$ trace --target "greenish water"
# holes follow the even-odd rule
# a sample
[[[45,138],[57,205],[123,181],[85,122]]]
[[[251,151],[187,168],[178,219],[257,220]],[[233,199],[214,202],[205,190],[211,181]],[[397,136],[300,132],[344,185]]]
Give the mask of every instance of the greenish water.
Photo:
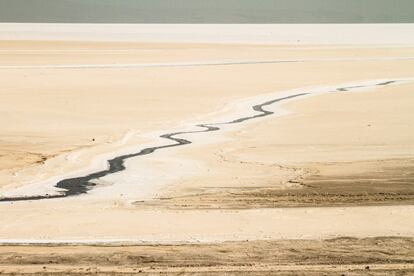
[[[414,23],[414,0],[0,0],[0,22],[56,22],[79,23]]]

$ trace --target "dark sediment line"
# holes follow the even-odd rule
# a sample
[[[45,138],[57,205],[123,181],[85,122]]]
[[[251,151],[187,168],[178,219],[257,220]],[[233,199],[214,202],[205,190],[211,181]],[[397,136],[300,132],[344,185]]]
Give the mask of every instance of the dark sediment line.
[[[187,134],[216,131],[220,129],[218,125],[232,124],[241,123],[245,121],[274,114],[270,111],[264,110],[263,107],[281,101],[301,96],[307,95],[307,92],[276,99],[262,104],[253,106],[253,110],[260,112],[261,113],[252,116],[244,117],[227,122],[207,124],[199,124],[195,127],[205,128],[201,130],[177,132],[164,134],[159,137],[173,141],[176,143],[159,146],[145,148],[138,152],[120,156],[108,160],[108,169],[89,174],[85,176],[73,178],[65,179],[58,182],[54,187],[65,190],[61,194],[55,195],[24,196],[20,197],[1,198],[0,202],[48,199],[59,198],[78,195],[86,193],[91,189],[97,185],[91,181],[101,178],[105,176],[125,170],[124,161],[131,158],[150,154],[158,150],[163,149],[190,144],[193,143],[189,140],[177,137],[176,136]]]
[[[354,86],[344,87],[338,88],[337,91],[345,92],[350,90],[352,89],[363,88],[368,86],[361,85],[357,85],[359,86]],[[376,86],[384,86],[395,83],[397,81],[387,81],[385,82],[384,82],[376,84]]]
[[[217,123],[195,125],[196,127],[203,128],[202,130],[176,132],[164,134],[159,137],[170,140],[176,143],[164,145],[145,148],[138,152],[124,155],[116,157],[107,161],[109,165],[107,169],[79,177],[65,179],[58,182],[55,187],[63,190],[60,194],[50,195],[49,194],[43,195],[32,196],[10,197],[0,198],[0,202],[8,202],[61,198],[84,194],[95,187],[97,184],[92,181],[106,176],[115,173],[122,171],[126,169],[124,164],[125,160],[136,157],[150,154],[158,150],[190,144],[193,143],[189,140],[177,137],[177,136],[181,135],[206,132],[217,131],[221,129],[217,126],[224,125],[242,123],[242,122],[267,116],[275,113],[271,111],[265,110],[264,107],[281,101],[307,95],[310,93],[299,93],[265,102],[252,107],[253,110],[259,112],[259,114],[248,116],[225,122]],[[382,86],[394,83],[397,81],[389,81],[372,85],[360,86],[354,86],[337,88],[336,91],[347,91],[358,88],[374,86]]]

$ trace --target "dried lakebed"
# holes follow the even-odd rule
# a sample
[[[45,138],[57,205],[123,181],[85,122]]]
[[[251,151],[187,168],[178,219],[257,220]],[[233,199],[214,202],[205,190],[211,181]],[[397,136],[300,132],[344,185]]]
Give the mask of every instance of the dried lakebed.
[[[302,91],[294,90],[289,94],[251,106],[253,110],[256,114],[249,116],[242,117],[232,120],[216,123],[198,124],[194,126],[202,129],[200,130],[173,132],[160,135],[161,138],[173,141],[172,144],[162,145],[144,148],[137,152],[123,155],[107,160],[108,166],[106,169],[98,171],[79,177],[64,179],[56,183],[55,187],[61,191],[56,194],[49,194],[28,196],[26,195],[0,198],[0,202],[5,202],[48,199],[69,197],[88,193],[92,189],[98,185],[94,181],[109,175],[125,170],[125,161],[128,159],[151,154],[159,150],[191,144],[192,141],[179,137],[183,135],[216,131],[220,130],[220,126],[238,124],[248,121],[272,115],[276,112],[267,110],[264,108],[273,104],[295,99],[303,98],[307,96],[313,96],[327,93],[338,92],[347,92],[355,90],[372,88],[407,82],[407,80],[397,79],[393,80],[374,80],[344,85],[337,87],[329,87],[314,89],[307,89],[310,91]]]

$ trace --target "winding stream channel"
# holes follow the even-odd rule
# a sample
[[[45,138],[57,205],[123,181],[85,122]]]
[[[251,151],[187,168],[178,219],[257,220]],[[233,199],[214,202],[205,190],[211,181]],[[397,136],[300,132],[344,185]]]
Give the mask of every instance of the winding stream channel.
[[[56,183],[55,187],[62,190],[59,194],[9,197],[0,198],[0,202],[6,202],[32,200],[36,200],[60,198],[85,194],[98,185],[92,181],[106,176],[112,174],[125,170],[125,160],[137,157],[151,154],[159,150],[191,144],[193,141],[178,137],[182,135],[221,130],[219,126],[224,125],[237,124],[274,114],[275,113],[264,108],[275,103],[305,96],[312,93],[298,93],[278,98],[259,104],[252,106],[252,109],[258,113],[254,115],[243,117],[229,121],[216,123],[200,124],[195,125],[199,130],[167,133],[159,136],[164,139],[174,142],[169,144],[144,148],[137,152],[123,155],[107,160],[108,165],[107,169],[88,174],[87,175],[73,178],[64,179]],[[379,82],[372,84],[348,86],[339,87],[333,90],[326,91],[326,93],[333,92],[344,92],[356,89],[390,85],[401,81],[397,80]]]

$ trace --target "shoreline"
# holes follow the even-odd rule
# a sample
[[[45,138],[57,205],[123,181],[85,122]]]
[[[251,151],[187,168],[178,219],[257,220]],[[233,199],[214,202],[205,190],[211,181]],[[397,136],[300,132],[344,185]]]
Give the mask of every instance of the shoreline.
[[[0,40],[54,40],[93,41],[146,42],[183,42],[234,44],[291,44],[296,45],[315,44],[372,45],[376,44],[389,45],[414,45],[414,24],[301,24],[98,24],[32,23],[0,23]]]

